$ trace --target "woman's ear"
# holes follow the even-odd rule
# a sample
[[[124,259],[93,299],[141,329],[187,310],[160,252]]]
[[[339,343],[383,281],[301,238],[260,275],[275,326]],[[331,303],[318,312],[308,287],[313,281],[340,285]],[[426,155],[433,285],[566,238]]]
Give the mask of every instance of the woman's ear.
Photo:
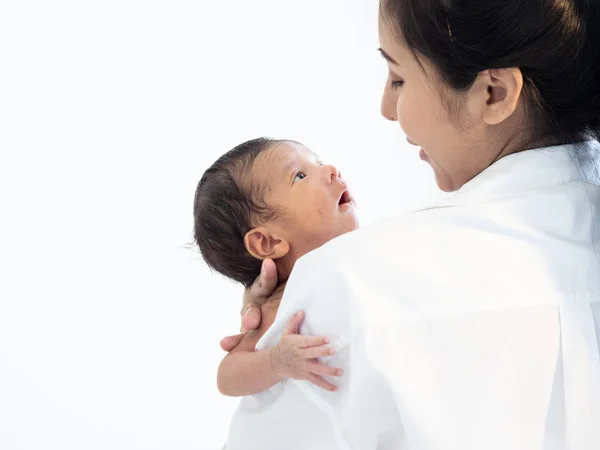
[[[244,238],[244,243],[247,250],[252,256],[263,261],[266,258],[277,259],[281,258],[287,254],[290,249],[287,241],[273,233],[265,227],[258,227],[247,232]]]
[[[488,125],[495,125],[499,124],[508,118],[516,111],[523,88],[523,75],[519,68],[502,68],[486,70],[479,74],[471,90],[469,109],[478,116]]]

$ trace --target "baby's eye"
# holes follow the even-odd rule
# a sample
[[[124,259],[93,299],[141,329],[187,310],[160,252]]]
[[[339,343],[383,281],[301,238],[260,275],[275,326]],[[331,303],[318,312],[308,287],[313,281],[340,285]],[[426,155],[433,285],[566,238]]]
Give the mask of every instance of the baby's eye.
[[[294,178],[293,183],[294,181],[294,183],[303,179],[306,178],[307,175],[303,172],[298,172]]]

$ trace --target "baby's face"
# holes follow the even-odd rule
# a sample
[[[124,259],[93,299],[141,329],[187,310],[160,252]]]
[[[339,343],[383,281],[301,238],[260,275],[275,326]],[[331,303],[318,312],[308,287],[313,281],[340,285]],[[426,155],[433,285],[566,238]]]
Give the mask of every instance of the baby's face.
[[[300,144],[286,141],[277,145],[265,152],[257,162],[254,168],[265,183],[265,201],[281,213],[266,226],[276,228],[277,233],[287,240],[294,255],[299,257],[336,237],[359,227],[359,222],[356,213],[356,208],[347,185],[336,168],[325,164],[312,151]]]

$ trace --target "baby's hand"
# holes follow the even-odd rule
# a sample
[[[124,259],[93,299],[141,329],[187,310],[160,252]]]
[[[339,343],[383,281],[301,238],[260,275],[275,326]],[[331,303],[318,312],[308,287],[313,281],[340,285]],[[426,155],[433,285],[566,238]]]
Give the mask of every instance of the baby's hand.
[[[304,312],[299,312],[291,318],[279,343],[271,349],[271,365],[274,371],[282,377],[308,381],[329,391],[337,391],[336,386],[324,380],[321,376],[342,376],[342,370],[330,367],[319,362],[316,358],[330,356],[335,353],[335,349],[324,346],[329,343],[329,339],[322,337],[299,335],[299,327],[304,317]]]

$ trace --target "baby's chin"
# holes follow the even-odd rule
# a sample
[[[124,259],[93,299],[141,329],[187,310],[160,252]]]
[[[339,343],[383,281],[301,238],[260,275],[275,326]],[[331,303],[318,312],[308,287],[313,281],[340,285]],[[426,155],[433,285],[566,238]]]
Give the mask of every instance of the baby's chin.
[[[333,238],[335,238],[345,234],[356,230],[359,229],[359,223],[358,218],[353,218],[355,219],[351,221],[349,220],[347,224],[344,224],[344,226],[337,230],[333,234]]]
[[[319,239],[308,242],[304,242],[303,245],[291,245],[291,247],[295,249],[297,254],[303,255],[309,252],[321,247],[331,241],[341,236],[353,231],[357,230],[359,227],[358,219],[353,222],[344,224],[344,225],[331,230],[327,233],[323,233]],[[297,250],[302,249],[301,252]]]

